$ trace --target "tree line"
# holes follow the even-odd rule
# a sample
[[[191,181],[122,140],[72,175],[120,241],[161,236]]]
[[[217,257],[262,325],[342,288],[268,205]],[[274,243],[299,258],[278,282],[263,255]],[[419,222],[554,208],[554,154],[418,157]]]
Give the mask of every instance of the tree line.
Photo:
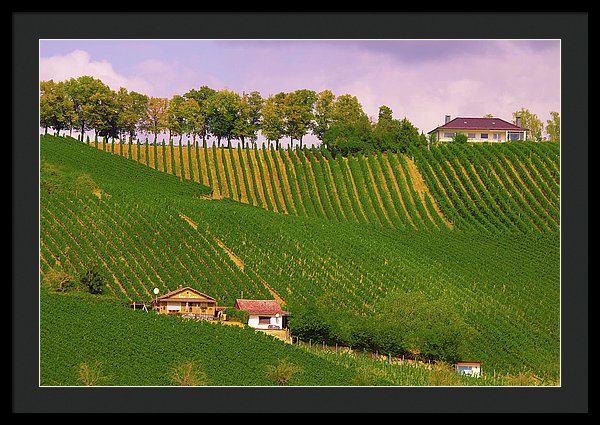
[[[232,141],[238,140],[242,147],[256,144],[259,132],[266,140],[269,147],[280,149],[282,139],[289,138],[289,146],[303,148],[303,139],[310,132],[334,155],[338,154],[347,155],[371,150],[405,152],[410,146],[427,145],[427,138],[406,118],[394,120],[392,110],[384,105],[380,107],[377,121],[367,116],[357,98],[350,94],[336,95],[330,90],[317,91],[305,89],[272,94],[265,98],[257,91],[240,94],[227,89],[217,90],[204,86],[170,98],[153,97],[123,88],[114,91],[100,80],[90,76],[82,76],[59,82],[40,81],[40,125],[46,134],[49,128],[58,131],[79,131],[82,139],[86,131],[93,131],[96,139],[100,137],[117,139],[125,143],[132,143],[140,133],[154,136],[148,143],[156,143],[159,134],[166,133],[169,138],[188,136],[196,147],[206,146],[208,136],[216,138],[218,145],[231,147]]]

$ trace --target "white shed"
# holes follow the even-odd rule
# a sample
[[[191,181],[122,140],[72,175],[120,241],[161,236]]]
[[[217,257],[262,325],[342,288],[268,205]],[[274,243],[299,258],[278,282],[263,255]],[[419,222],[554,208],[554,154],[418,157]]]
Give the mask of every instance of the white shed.
[[[286,315],[279,304],[276,300],[257,300],[237,299],[235,302],[234,307],[239,310],[247,311],[249,315],[248,324],[250,326],[259,329],[284,329],[284,316]]]
[[[456,371],[458,374],[470,376],[475,377],[481,377],[481,368],[482,362],[458,362],[456,365]]]

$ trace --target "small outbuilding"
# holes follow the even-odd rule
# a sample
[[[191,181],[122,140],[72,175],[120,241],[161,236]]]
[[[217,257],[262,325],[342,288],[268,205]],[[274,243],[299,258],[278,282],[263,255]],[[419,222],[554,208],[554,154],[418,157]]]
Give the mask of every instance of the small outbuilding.
[[[217,303],[215,299],[193,288],[179,286],[177,289],[152,300],[152,305],[155,311],[161,314],[176,315],[199,319],[214,320],[217,309]]]
[[[456,365],[456,372],[461,375],[465,375],[475,377],[481,377],[481,368],[482,362],[458,362]]]
[[[248,312],[249,316],[248,325],[257,329],[283,329],[287,327],[287,312],[282,311],[280,304],[275,300],[261,300],[235,299],[234,308]]]

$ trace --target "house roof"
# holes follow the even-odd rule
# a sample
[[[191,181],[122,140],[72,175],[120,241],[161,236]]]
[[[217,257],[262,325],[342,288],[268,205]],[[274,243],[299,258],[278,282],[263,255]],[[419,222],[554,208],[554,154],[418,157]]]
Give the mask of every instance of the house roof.
[[[430,131],[429,133],[441,129],[450,129],[473,130],[508,130],[523,131],[528,129],[518,126],[499,118],[462,117],[456,117],[445,124],[437,127]]]
[[[269,314],[273,315],[276,314],[283,315],[283,312],[279,304],[276,300],[256,300],[240,299],[236,299],[234,307],[240,310],[248,311],[249,314]]]
[[[161,296],[154,299],[154,301],[158,301],[163,299],[172,297],[172,296],[187,290],[189,290],[198,294],[210,300],[216,301],[214,298],[199,291],[193,288],[189,287],[180,287],[175,290],[169,292]],[[182,298],[182,301],[188,300]],[[197,299],[193,299],[193,301],[197,301]]]

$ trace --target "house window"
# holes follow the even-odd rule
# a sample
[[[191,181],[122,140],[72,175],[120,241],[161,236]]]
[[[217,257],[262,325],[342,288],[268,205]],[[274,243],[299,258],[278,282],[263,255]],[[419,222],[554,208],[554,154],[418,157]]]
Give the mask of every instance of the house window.
[[[259,324],[270,324],[270,316],[259,316]]]
[[[476,138],[476,134],[474,133],[468,133],[468,138],[472,139]]]
[[[488,133],[481,133],[480,136],[481,139],[488,139]]]
[[[496,133],[493,134],[493,139],[497,140],[501,138],[500,134]]]
[[[508,135],[508,139],[511,140],[522,140],[522,134],[524,133],[518,132],[509,132]]]
[[[453,138],[455,135],[455,133],[446,132],[445,134],[444,132],[444,138]]]

